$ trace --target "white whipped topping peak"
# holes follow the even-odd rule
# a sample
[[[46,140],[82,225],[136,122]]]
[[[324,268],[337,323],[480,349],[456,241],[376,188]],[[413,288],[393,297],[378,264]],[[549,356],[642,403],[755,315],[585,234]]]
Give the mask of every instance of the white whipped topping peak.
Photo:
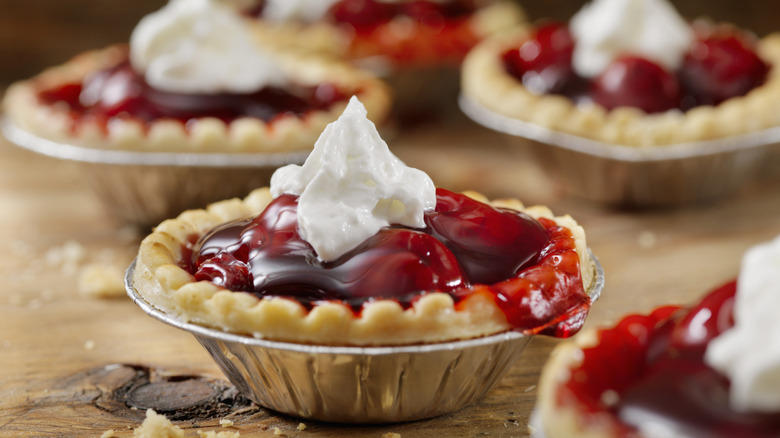
[[[423,211],[435,208],[436,202],[435,187],[429,176],[420,170],[408,167],[391,152],[368,117],[366,109],[356,97],[352,97],[347,107],[339,119],[327,126],[315,144],[314,149],[302,166],[290,165],[278,169],[272,176],[270,188],[274,197],[287,193],[299,195],[297,214],[301,237],[311,244],[320,259],[324,261],[334,260],[390,224],[398,224],[416,228],[424,228]]]
[[[737,283],[737,292],[734,307],[735,326],[709,342],[704,361],[727,376],[731,379],[730,402],[733,408],[740,411],[751,411],[780,412],[780,317],[780,235],[772,241],[755,246],[744,254]]]
[[[670,71],[677,70],[694,37],[692,28],[676,11],[672,5],[665,0],[594,0],[574,15],[570,22],[570,29],[576,42],[573,57],[573,69],[581,76],[590,78],[598,75],[603,71],[618,57],[625,54],[633,54],[655,62]]]
[[[165,91],[185,93],[217,93],[221,92],[250,93],[267,86],[280,86],[286,83],[286,76],[270,55],[257,46],[253,40],[249,26],[235,10],[214,0],[171,0],[166,6],[142,19],[133,31],[130,41],[130,59],[134,68],[145,75],[145,79],[151,86]]]

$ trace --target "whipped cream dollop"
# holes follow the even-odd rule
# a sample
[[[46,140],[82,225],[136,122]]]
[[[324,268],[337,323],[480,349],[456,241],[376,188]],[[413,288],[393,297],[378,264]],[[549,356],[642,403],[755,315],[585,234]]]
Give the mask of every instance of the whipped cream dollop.
[[[166,6],[142,19],[133,31],[130,41],[130,60],[135,70],[144,74],[146,80],[152,87],[166,91],[184,93],[250,93],[268,86],[282,86],[287,82],[285,74],[270,54],[266,53],[253,41],[250,27],[235,10],[214,0],[171,0]]]
[[[595,0],[585,6],[573,16],[570,22],[570,30],[576,42],[572,61],[575,72],[581,76],[591,78],[601,74],[619,55],[632,54],[650,60],[671,71],[677,70],[694,37],[692,28],[676,11],[672,5],[665,0]]]
[[[780,412],[780,317],[780,235],[775,240],[750,248],[743,257],[737,284],[737,291],[733,313],[735,323],[733,327],[709,342],[704,361],[730,378],[730,403],[735,410],[748,411]]]
[[[395,224],[416,228],[424,228],[424,211],[434,209],[436,204],[435,186],[429,176],[421,170],[408,167],[391,152],[374,125],[367,117],[367,110],[354,95],[340,118],[327,126],[316,142],[313,150],[303,165],[288,165],[279,169],[273,174],[270,186],[271,193],[275,198],[284,193],[299,195],[297,213],[301,237],[310,243],[322,261],[331,261],[355,247],[384,227]]]

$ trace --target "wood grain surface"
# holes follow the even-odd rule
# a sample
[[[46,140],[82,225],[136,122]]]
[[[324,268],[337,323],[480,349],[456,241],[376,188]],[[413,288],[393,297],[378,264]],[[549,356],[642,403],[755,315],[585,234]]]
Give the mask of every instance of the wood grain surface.
[[[119,223],[103,207],[71,165],[22,150],[0,138],[0,437],[97,437],[111,428],[121,437],[129,437],[143,419],[143,388],[189,394],[173,411],[193,403],[208,409],[175,421],[193,438],[197,431],[236,430],[243,436],[329,437],[340,436],[380,437],[391,431],[405,437],[528,437],[527,421],[534,403],[539,372],[557,340],[538,336],[492,392],[479,402],[451,415],[405,424],[370,426],[347,426],[305,421],[305,430],[298,430],[301,421],[247,404],[234,394],[209,356],[190,335],[151,319],[126,298],[98,299],[79,294],[78,278],[90,264],[101,263],[123,268],[130,262],[145,231]],[[524,150],[509,145],[499,136],[460,118],[441,125],[422,127],[403,132],[389,143],[396,153],[409,164],[430,172],[437,185],[454,190],[475,189],[491,197],[516,197],[528,204],[547,204],[557,213],[570,213],[586,228],[589,244],[606,271],[606,288],[587,321],[588,328],[610,323],[629,312],[645,312],[661,304],[689,302],[737,275],[741,254],[752,245],[780,235],[780,162],[769,163],[776,171],[729,198],[712,203],[665,210],[627,211],[608,208],[559,193]],[[0,87],[85,50],[125,39],[137,18],[163,4],[158,0],[132,2],[31,0],[27,1],[0,0]],[[777,27],[780,3],[751,0],[739,2],[726,1],[681,0],[673,2],[688,16],[706,13],[714,18],[731,20],[765,34]],[[528,1],[524,3],[534,19],[547,16],[568,17],[583,1]],[[219,419],[234,420],[234,428],[220,429]]]

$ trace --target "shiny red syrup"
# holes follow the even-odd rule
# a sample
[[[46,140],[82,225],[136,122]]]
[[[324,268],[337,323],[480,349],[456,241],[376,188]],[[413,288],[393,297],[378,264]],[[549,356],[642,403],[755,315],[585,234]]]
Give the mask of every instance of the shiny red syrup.
[[[590,302],[582,287],[578,258],[570,231],[546,219],[536,220],[521,212],[494,208],[463,195],[438,188],[436,209],[425,213],[425,228],[419,230],[398,226],[385,228],[352,250],[333,261],[321,262],[310,245],[299,236],[297,217],[297,195],[279,195],[258,217],[221,226],[203,236],[193,247],[185,266],[198,280],[206,280],[236,292],[247,292],[259,297],[284,297],[295,300],[310,309],[319,301],[339,301],[349,305],[357,315],[365,303],[375,299],[394,299],[407,309],[425,292],[437,291],[451,294],[458,303],[475,294],[485,294],[495,301],[517,330],[567,336],[579,330]]]
[[[634,315],[626,317],[613,328],[599,332],[599,345],[583,350],[584,362],[572,371],[573,378],[560,389],[560,397],[575,397],[591,415],[608,413],[613,427],[624,437],[635,437],[640,424],[651,421],[668,425],[684,435],[693,438],[764,438],[780,436],[780,415],[736,412],[730,408],[728,400],[729,380],[707,365],[703,359],[708,342],[733,325],[732,312],[737,283],[731,282],[708,294],[701,302],[692,308],[661,307],[649,315]],[[613,391],[617,397],[603,397],[606,391]],[[616,403],[606,403],[611,398]]]
[[[326,19],[346,30],[353,36],[350,49],[353,56],[357,58],[379,55],[389,58],[398,66],[407,64],[422,65],[458,64],[468,51],[478,40],[467,21],[478,8],[474,0],[455,0],[443,2],[421,0],[393,3],[386,3],[375,0],[341,0],[333,5],[328,12]]]
[[[724,31],[711,35],[700,32],[685,57],[679,71],[672,72],[649,60],[628,54],[615,60],[602,74],[592,80],[581,77],[572,69],[571,58],[576,43],[565,24],[554,22],[539,26],[533,36],[519,47],[510,49],[501,54],[505,70],[522,82],[525,87],[537,94],[560,94],[575,101],[591,100],[609,109],[620,107],[636,107],[650,114],[674,109],[687,110],[700,105],[716,105],[730,98],[744,95],[765,82],[771,67],[756,54],[753,44],[738,34]]]
[[[250,94],[221,93],[217,94],[191,94],[167,92],[152,88],[131,66],[129,62],[123,62],[116,66],[88,76],[82,84],[67,84],[57,88],[40,91],[39,98],[50,105],[61,101],[68,105],[75,118],[94,118],[105,122],[114,117],[131,117],[147,123],[159,119],[173,119],[185,123],[192,118],[215,117],[227,122],[243,117],[255,117],[268,122],[286,115],[300,116],[312,111],[326,109],[335,103],[349,98],[330,83],[314,87],[293,87],[286,89],[267,87]]]

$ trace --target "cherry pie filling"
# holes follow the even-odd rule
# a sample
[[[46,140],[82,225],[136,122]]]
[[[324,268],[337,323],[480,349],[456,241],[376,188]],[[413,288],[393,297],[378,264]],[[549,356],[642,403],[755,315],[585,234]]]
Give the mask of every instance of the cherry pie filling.
[[[467,21],[478,8],[475,0],[455,0],[440,2],[425,0],[416,0],[393,3],[387,3],[374,0],[341,0],[333,5],[328,11],[325,19],[344,29],[352,35],[351,52],[355,58],[383,54],[398,63],[410,62],[417,63],[436,63],[444,61],[459,62],[478,40]],[[258,16],[262,14],[262,4],[250,13]]]
[[[295,300],[308,309],[324,301],[337,301],[349,306],[358,317],[365,303],[378,299],[396,300],[405,310],[426,293],[434,291],[451,294],[457,306],[478,293],[492,299],[505,314],[509,323],[518,331],[566,337],[580,329],[591,302],[583,288],[578,255],[571,232],[548,218],[535,219],[515,210],[495,208],[460,194],[438,188],[436,209],[425,213],[425,228],[420,230],[399,226],[386,227],[352,250],[333,261],[321,262],[310,245],[298,235],[297,196],[285,194],[278,197],[257,217],[219,226],[184,248],[183,267],[199,281],[206,280],[232,291],[249,293],[259,298],[280,297]]]
[[[686,436],[694,438],[747,437],[776,437],[780,432],[780,416],[773,414],[736,412],[728,406],[729,380],[706,364],[703,358],[708,342],[733,325],[732,312],[737,283],[733,281],[709,293],[698,305],[689,309],[669,306],[660,308],[648,315],[632,315],[625,318],[613,328],[599,331],[599,342],[596,346],[584,349],[582,363],[571,370],[571,378],[558,389],[558,402],[577,403],[586,420],[603,421],[603,413],[609,413],[609,420],[619,436],[635,436],[640,424],[649,421],[673,425]]]
[[[345,101],[350,97],[334,85],[327,83],[317,86],[292,86],[288,88],[267,87],[250,94],[221,93],[217,94],[192,94],[169,92],[153,88],[132,67],[128,60],[117,65],[88,76],[81,82],[69,83],[40,91],[37,96],[41,102],[48,105],[60,103],[66,104],[72,118],[77,121],[96,120],[104,126],[114,117],[134,118],[146,123],[161,119],[173,119],[186,124],[189,120],[204,117],[215,117],[227,123],[242,117],[254,117],[269,122],[285,116],[301,117],[309,112],[328,109],[337,102]]]
[[[686,54],[679,70],[672,72],[647,59],[628,53],[618,58],[600,75],[590,80],[577,75],[572,66],[572,55],[576,43],[567,26],[553,22],[538,27],[532,37],[518,47],[507,50],[501,54],[504,66],[508,73],[519,79],[525,87],[537,94],[560,94],[576,101],[591,100],[609,109],[624,106],[639,108],[648,113],[662,112],[673,109],[685,111],[700,105],[716,105],[732,97],[743,96],[766,81],[770,66],[757,55],[753,42],[746,36],[732,29],[706,29],[695,25],[695,40]]]

